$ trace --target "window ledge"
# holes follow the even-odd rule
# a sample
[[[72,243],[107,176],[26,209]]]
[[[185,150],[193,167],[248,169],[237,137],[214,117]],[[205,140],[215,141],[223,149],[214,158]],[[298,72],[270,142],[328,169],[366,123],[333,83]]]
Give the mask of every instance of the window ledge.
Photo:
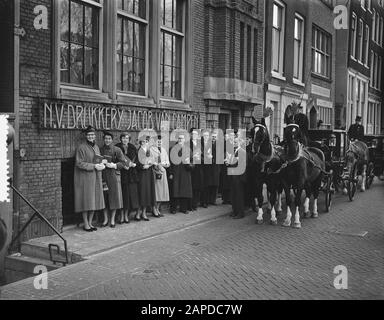
[[[142,96],[124,93],[119,92],[118,94],[117,92],[117,104],[134,106],[143,107],[147,107],[154,108],[155,104],[154,100],[145,96]]]
[[[271,73],[272,77],[280,80],[286,81],[286,79],[282,74],[272,71]]]
[[[301,81],[297,79],[293,78],[293,83],[302,87],[305,87],[305,84]]]
[[[61,86],[60,89],[59,98],[61,99],[92,102],[110,103],[111,99],[109,98],[108,94],[101,91],[87,88],[75,87],[65,86]]]
[[[322,75],[317,74],[313,72],[311,73],[312,77],[325,81],[329,83],[332,83],[332,79],[330,78],[328,78]]]
[[[180,100],[165,99],[161,99],[160,102],[160,108],[165,109],[181,110],[186,111],[192,111],[191,106],[188,104]]]
[[[356,62],[357,62],[357,60],[354,56],[350,55],[350,58]]]

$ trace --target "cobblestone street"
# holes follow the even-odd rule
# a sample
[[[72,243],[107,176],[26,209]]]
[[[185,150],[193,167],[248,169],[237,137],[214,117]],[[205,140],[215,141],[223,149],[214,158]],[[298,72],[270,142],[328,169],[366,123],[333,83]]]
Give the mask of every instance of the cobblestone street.
[[[49,290],[36,291],[33,286],[33,280],[29,279],[3,287],[1,295],[2,299],[144,299],[253,299],[384,299],[384,216],[382,208],[383,182],[376,182],[368,192],[357,194],[355,202],[349,202],[345,196],[337,195],[329,214],[320,214],[319,219],[302,220],[303,229],[282,228],[283,216],[279,217],[279,226],[273,227],[266,223],[261,226],[255,224],[256,214],[249,214],[244,220],[233,220],[228,216],[220,217],[215,220],[139,241],[93,256],[89,260],[49,273]],[[333,285],[334,278],[333,269],[341,264],[348,268],[348,290],[336,290]],[[321,193],[320,213],[324,207]]]

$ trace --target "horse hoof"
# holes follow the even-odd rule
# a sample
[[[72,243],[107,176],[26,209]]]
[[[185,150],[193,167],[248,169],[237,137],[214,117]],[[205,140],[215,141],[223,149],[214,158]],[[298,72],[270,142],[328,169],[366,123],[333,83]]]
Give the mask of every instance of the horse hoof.
[[[305,213],[304,216],[305,218],[309,219],[311,217],[311,213],[309,211]]]
[[[257,220],[257,224],[259,225],[261,225],[265,222],[262,220]]]
[[[293,227],[296,229],[301,229],[302,225],[301,227],[301,223],[294,223]]]
[[[277,226],[278,222],[277,224],[277,220],[275,221],[271,220],[270,224],[273,226]]]
[[[315,219],[319,217],[319,214],[317,213],[313,213],[312,218],[316,218]]]
[[[291,225],[291,223],[286,221],[284,221],[283,226],[286,227],[290,227]]]

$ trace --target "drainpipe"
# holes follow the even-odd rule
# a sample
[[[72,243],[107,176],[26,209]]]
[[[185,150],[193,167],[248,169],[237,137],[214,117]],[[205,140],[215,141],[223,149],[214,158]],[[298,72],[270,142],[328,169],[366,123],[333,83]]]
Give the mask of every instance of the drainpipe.
[[[14,0],[14,111],[15,117],[14,124],[15,134],[14,143],[13,172],[13,185],[19,189],[20,165],[20,145],[19,132],[20,128],[19,113],[20,91],[20,83],[19,78],[20,70],[20,36],[25,36],[25,31],[20,26],[20,0]],[[20,203],[18,197],[12,197],[13,201],[13,230],[17,233],[19,229],[20,225]]]

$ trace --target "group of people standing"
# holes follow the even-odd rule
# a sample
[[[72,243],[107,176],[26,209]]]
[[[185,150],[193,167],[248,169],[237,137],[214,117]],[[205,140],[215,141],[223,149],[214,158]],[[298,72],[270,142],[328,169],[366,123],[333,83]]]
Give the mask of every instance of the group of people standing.
[[[109,226],[115,228],[118,215],[120,224],[129,223],[131,213],[134,213],[134,221],[149,221],[147,213],[150,209],[152,216],[158,218],[163,217],[161,210],[161,203],[170,203],[170,213],[175,214],[179,211],[185,214],[196,211],[199,205],[204,208],[215,204],[220,190],[224,204],[232,203],[234,216],[240,218],[244,216],[244,210],[246,174],[230,176],[227,171],[232,167],[236,167],[239,155],[245,154],[245,146],[241,139],[235,133],[224,136],[232,147],[229,151],[225,149],[219,151],[224,153],[224,164],[218,164],[217,158],[218,138],[218,133],[206,131],[201,135],[200,130],[191,129],[191,139],[187,143],[185,134],[180,133],[175,147],[168,151],[161,136],[154,137],[147,136],[140,139],[137,145],[132,144],[130,134],[122,133],[118,144],[114,145],[114,135],[110,132],[104,131],[104,144],[100,149],[96,143],[96,132],[93,127],[89,127],[84,132],[87,140],[77,148],[74,178],[75,212],[82,214],[84,225],[83,230],[87,232],[98,231],[93,223],[95,212],[103,211],[102,228]],[[181,161],[170,161],[170,155],[175,157]]]

